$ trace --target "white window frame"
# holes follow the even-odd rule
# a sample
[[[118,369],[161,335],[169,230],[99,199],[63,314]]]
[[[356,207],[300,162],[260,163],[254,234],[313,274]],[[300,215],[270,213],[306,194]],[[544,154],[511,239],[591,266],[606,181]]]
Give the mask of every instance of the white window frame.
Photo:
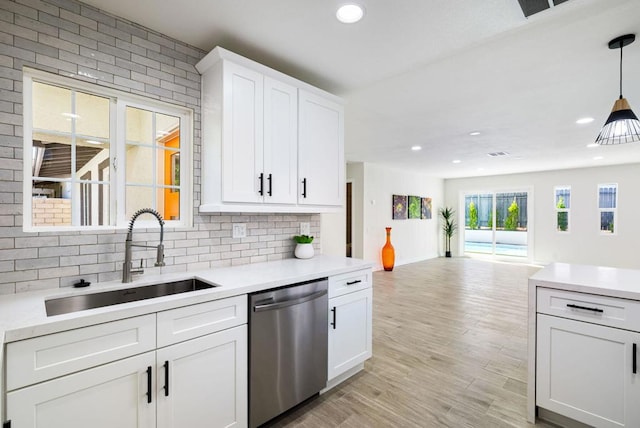
[[[613,236],[618,234],[618,214],[617,216],[619,193],[619,187],[617,183],[607,183],[605,184],[598,184],[597,191],[597,202],[598,212],[597,225],[600,235],[607,236]],[[600,190],[603,188],[608,188],[610,187],[615,187],[616,191],[615,202],[615,208],[600,208]],[[614,229],[612,233],[603,231],[600,226],[601,226],[601,212],[613,212],[613,225]]]
[[[553,202],[555,211],[555,229],[557,233],[565,234],[570,233],[571,229],[571,186],[569,185],[554,186],[553,198]],[[569,190],[569,208],[557,208],[557,192],[560,190]],[[560,230],[558,226],[558,213],[565,212],[567,213],[567,230],[565,231]]]
[[[118,201],[125,201],[125,165],[126,157],[119,153],[125,154],[126,107],[130,106],[179,117],[180,121],[180,162],[184,167],[180,169],[180,220],[164,220],[167,227],[191,227],[193,223],[193,110],[188,108],[69,78],[33,69],[25,68],[23,74],[23,122],[24,126],[23,147],[24,151],[23,168],[23,230],[27,232],[96,231],[127,229],[129,220],[126,216],[125,204]],[[110,183],[109,187],[110,201],[110,224],[101,226],[32,226],[32,164],[30,156],[32,152],[33,94],[33,81],[79,91],[110,99]],[[143,227],[151,228],[160,227],[154,218],[142,218],[137,222]],[[76,200],[77,195],[72,194],[72,200]]]

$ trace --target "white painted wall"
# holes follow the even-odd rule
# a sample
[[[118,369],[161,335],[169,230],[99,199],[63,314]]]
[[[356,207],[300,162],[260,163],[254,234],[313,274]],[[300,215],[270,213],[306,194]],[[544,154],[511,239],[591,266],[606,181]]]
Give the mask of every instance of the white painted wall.
[[[625,165],[519,174],[445,180],[446,204],[460,212],[460,196],[463,192],[486,191],[498,191],[508,188],[524,187],[532,189],[533,195],[533,240],[532,247],[533,261],[538,263],[561,262],[576,263],[628,268],[640,268],[640,254],[638,247],[640,240],[640,169],[640,164]],[[599,216],[597,206],[598,184],[618,183],[618,222],[616,235],[601,235],[599,228]],[[555,227],[554,186],[571,185],[570,233],[558,233]],[[452,247],[453,255],[461,254],[460,240],[455,237]]]
[[[364,256],[363,246],[364,240],[364,224],[363,220],[364,216],[364,163],[349,163],[347,166],[347,181],[351,182],[352,186],[352,257],[362,259]]]
[[[320,252],[326,255],[345,256],[346,252],[346,213],[344,207],[340,212],[332,213],[324,213],[320,215],[320,229],[322,233],[320,246],[321,248]]]
[[[363,183],[363,205],[362,224],[353,229],[361,227],[363,232],[363,258],[374,263],[378,269],[382,269],[381,258],[381,249],[386,241],[385,227],[392,227],[392,241],[396,255],[396,266],[437,257],[441,236],[438,224],[437,212],[444,202],[444,179],[434,178],[424,174],[365,163],[362,167]],[[392,220],[392,194],[431,197],[433,217],[431,220],[414,219],[400,220]],[[350,169],[355,181],[359,171],[360,165]],[[323,228],[323,240],[325,231]]]

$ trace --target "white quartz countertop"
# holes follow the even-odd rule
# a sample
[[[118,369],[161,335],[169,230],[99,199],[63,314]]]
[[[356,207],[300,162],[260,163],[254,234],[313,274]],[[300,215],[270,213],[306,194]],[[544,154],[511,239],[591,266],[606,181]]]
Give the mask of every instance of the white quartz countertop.
[[[529,278],[529,287],[544,287],[602,295],[636,300],[640,300],[640,270],[586,265],[559,263],[552,263]]]
[[[307,260],[291,259],[232,267],[189,272],[137,276],[133,282],[125,284],[116,281],[94,284],[86,288],[67,288],[43,290],[0,297],[0,339],[5,343],[56,332],[174,308],[268,289],[373,267],[371,263],[357,259],[319,255]],[[173,281],[194,278],[217,286],[213,288],[104,307],[48,317],[45,311],[45,300],[80,294],[84,294],[142,286],[162,282]]]

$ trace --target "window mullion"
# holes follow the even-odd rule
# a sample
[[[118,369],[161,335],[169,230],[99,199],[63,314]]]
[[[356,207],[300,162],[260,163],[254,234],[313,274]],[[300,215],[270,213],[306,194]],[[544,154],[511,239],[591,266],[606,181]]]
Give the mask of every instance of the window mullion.
[[[152,114],[152,128],[151,133],[152,155],[152,199],[153,209],[159,210],[158,202],[157,198],[158,188],[158,173],[157,169],[158,161],[158,147],[156,137],[156,131],[157,127],[156,125],[157,113],[154,111]]]
[[[80,198],[80,194],[79,187],[80,183],[77,176],[76,159],[77,159],[76,152],[76,141],[77,115],[76,96],[77,92],[75,90],[71,90],[71,148],[70,152],[71,160],[70,164],[71,170],[71,195],[72,219],[71,224],[74,226],[81,226],[81,208],[82,204]]]
[[[125,227],[127,221],[126,216],[126,129],[127,125],[126,118],[126,110],[127,104],[123,101],[117,100],[116,129],[116,156],[114,160],[115,164],[115,182],[116,186],[114,204],[116,207],[116,226]]]

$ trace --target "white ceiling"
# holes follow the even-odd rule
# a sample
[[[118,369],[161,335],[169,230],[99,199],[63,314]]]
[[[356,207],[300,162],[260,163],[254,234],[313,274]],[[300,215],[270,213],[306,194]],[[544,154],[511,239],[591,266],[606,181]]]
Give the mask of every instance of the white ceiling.
[[[608,40],[625,33],[638,33],[639,41],[624,49],[624,94],[638,115],[640,105],[640,0],[573,0],[525,19],[516,0],[355,0],[367,9],[363,21],[353,25],[340,24],[335,18],[335,10],[342,0],[183,0],[179,2],[163,0],[83,0],[92,5],[208,51],[217,44],[346,98],[346,160],[380,163],[447,178],[640,162],[640,143],[592,148],[585,147],[595,139],[618,94],[618,52],[607,49]],[[574,122],[585,115],[596,118],[592,124],[578,126]],[[510,155],[499,158],[488,157],[487,152],[506,151]],[[411,152],[412,145],[422,145],[422,151]],[[469,136],[470,131],[481,131],[481,136]]]

